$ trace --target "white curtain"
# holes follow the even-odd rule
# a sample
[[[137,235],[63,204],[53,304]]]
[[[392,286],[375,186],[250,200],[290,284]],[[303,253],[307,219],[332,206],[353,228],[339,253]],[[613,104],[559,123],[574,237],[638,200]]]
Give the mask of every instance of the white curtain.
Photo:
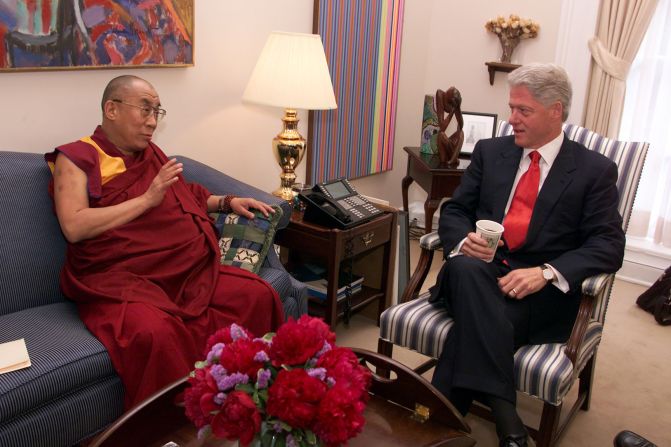
[[[619,129],[625,93],[625,84],[631,64],[636,54],[655,9],[658,0],[602,0],[599,15],[597,34],[588,42],[592,58],[591,75],[584,126],[604,136],[616,137]]]
[[[671,30],[671,0],[659,0],[658,7],[631,68],[626,87],[626,92],[619,139],[626,141],[646,141],[650,144],[629,227],[628,235],[647,239],[655,244],[661,249],[665,248],[671,253],[671,38],[669,34]]]

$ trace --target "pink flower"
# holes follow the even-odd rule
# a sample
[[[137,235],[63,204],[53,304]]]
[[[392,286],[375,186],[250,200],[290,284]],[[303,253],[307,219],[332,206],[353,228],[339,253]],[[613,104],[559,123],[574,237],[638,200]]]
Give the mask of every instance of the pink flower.
[[[371,374],[369,370],[360,365],[356,356],[350,349],[341,347],[336,347],[325,353],[317,362],[317,367],[326,369],[326,376],[335,380],[335,386],[341,384],[348,388],[357,392],[358,394],[357,398],[361,398],[365,400],[368,398],[367,390],[370,384],[371,378]]]
[[[335,345],[336,339],[336,335],[332,332],[327,324],[322,320],[318,318],[311,317],[307,315],[304,315],[299,318],[298,323],[299,325],[304,326],[313,330],[319,333],[322,338],[331,345]]]
[[[233,338],[231,335],[231,326],[225,326],[227,327],[218,330],[212,335],[208,338],[204,352],[204,355],[207,356],[207,355],[215,344],[220,343],[228,344],[233,342]],[[245,329],[238,326],[236,326],[236,329],[242,329],[247,338],[253,338],[253,334]]]
[[[350,438],[361,432],[365,423],[363,412],[365,408],[365,403],[359,399],[359,392],[350,388],[342,384],[337,384],[328,391],[320,403],[314,428],[315,435],[329,447],[334,446],[338,446],[344,443]]]
[[[225,345],[220,355],[219,362],[226,370],[228,374],[239,372],[245,374],[251,378],[255,378],[259,369],[264,367],[264,363],[258,360],[257,353],[262,350],[268,348],[262,341],[249,339],[238,339],[236,342]]]
[[[309,428],[316,415],[319,404],[327,389],[326,385],[318,379],[309,376],[304,369],[295,369],[291,370],[280,370],[273,384],[269,387],[269,391],[266,412],[271,416],[276,416],[294,428]]]
[[[216,382],[209,373],[209,368],[204,369],[196,369],[194,377],[188,379],[191,386],[187,388],[184,393],[185,409],[186,416],[193,421],[196,428],[201,428],[206,425],[210,424],[212,417],[210,413],[219,409],[215,402],[214,398],[218,393]]]
[[[232,440],[239,439],[241,445],[246,446],[250,444],[256,434],[260,431],[261,425],[261,417],[257,408],[250,396],[244,392],[238,391],[234,391],[227,396],[219,413],[215,415],[212,421],[212,431],[215,436]]]
[[[303,365],[320,351],[324,347],[324,343],[328,343],[332,345],[335,343],[335,335],[324,322],[318,319],[309,317],[304,315],[299,320],[295,321],[291,319],[281,326],[273,339],[270,354],[271,359],[274,366],[289,365]]]

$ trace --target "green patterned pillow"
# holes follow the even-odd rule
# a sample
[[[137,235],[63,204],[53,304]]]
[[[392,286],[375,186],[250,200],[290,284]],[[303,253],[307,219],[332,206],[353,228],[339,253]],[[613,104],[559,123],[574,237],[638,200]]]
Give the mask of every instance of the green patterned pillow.
[[[252,272],[258,273],[273,242],[277,224],[282,216],[282,209],[278,206],[273,206],[275,212],[266,217],[258,210],[253,210],[256,218],[250,219],[232,213],[215,213],[209,214],[214,220],[220,236],[219,243],[221,254],[221,265],[232,265]]]

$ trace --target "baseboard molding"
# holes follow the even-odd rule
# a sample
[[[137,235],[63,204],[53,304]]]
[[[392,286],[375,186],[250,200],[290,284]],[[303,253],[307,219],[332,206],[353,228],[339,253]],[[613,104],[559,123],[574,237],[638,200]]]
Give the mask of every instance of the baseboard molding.
[[[671,252],[667,249],[655,245],[641,238],[632,237],[628,236],[623,265],[616,275],[618,279],[641,285],[648,286],[652,285],[663,273],[665,269],[671,265]]]
[[[617,279],[648,287],[654,283],[657,278],[665,271],[661,269],[647,265],[639,264],[625,259],[621,268],[616,275]]]
[[[409,222],[413,222],[414,225],[420,228],[425,228],[425,219],[424,202],[418,201],[414,201],[408,204],[408,216]],[[432,229],[435,231],[438,227],[439,218],[440,214],[440,206],[433,216],[432,222]]]

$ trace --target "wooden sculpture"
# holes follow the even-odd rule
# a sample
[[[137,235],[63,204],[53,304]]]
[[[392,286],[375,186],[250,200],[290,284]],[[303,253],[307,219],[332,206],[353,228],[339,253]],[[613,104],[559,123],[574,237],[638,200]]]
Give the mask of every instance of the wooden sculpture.
[[[462,100],[460,92],[455,87],[451,87],[445,92],[439,89],[436,93],[436,108],[439,126],[440,130],[437,137],[437,144],[441,166],[454,167],[459,164],[458,158],[464,139],[463,124],[463,119],[460,107]],[[457,120],[457,130],[448,137],[446,130],[454,115]]]

